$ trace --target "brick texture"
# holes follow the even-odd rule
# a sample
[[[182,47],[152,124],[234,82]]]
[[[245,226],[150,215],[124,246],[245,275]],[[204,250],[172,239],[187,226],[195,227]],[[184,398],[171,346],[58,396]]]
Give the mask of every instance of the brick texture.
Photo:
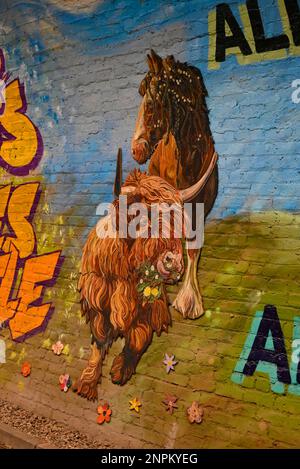
[[[2,0],[0,4],[0,37],[8,71],[25,83],[28,108],[27,113],[40,131],[44,142],[44,152],[39,166],[24,177],[15,176],[0,168],[1,185],[41,181],[42,195],[33,221],[39,255],[61,249],[65,259],[56,284],[44,290],[45,301],[51,301],[55,308],[46,330],[20,343],[12,341],[9,328],[0,330],[0,337],[6,343],[6,364],[0,362],[0,392],[2,397],[48,417],[63,421],[103,442],[113,442],[117,447],[218,448],[294,448],[300,445],[299,427],[300,395],[272,393],[268,374],[259,372],[245,379],[242,385],[234,383],[231,377],[247,337],[255,313],[269,303],[276,305],[285,337],[288,356],[290,362],[294,316],[299,315],[300,298],[299,277],[300,235],[299,131],[300,105],[293,103],[291,82],[300,77],[300,63],[297,54],[277,60],[261,60],[249,65],[240,65],[233,54],[216,70],[209,70],[208,16],[218,2],[194,0],[170,1],[92,1],[60,2],[56,0],[20,3],[15,0]],[[205,243],[199,269],[199,280],[205,304],[205,316],[195,321],[184,320],[176,311],[172,311],[173,323],[169,333],[155,338],[139,364],[136,373],[127,385],[119,387],[110,382],[109,371],[113,358],[121,349],[121,341],[114,344],[105,363],[102,382],[99,386],[99,399],[108,399],[113,410],[112,423],[101,426],[97,425],[97,403],[90,403],[71,392],[61,393],[58,383],[59,374],[69,373],[73,379],[78,377],[87,360],[90,343],[89,329],[81,317],[76,287],[82,250],[87,234],[97,220],[96,209],[99,202],[111,201],[117,148],[121,146],[124,152],[124,173],[136,166],[130,154],[130,143],[139,104],[138,86],[147,69],[145,59],[150,46],[162,55],[171,54],[200,68],[208,89],[211,126],[219,156],[220,180],[218,198],[206,226]],[[282,24],[277,1],[258,2],[268,35],[280,34]],[[204,407],[204,419],[200,425],[189,424],[185,410],[195,399]],[[161,403],[167,392],[178,396],[178,410],[170,417]],[[175,354],[178,364],[175,371],[167,375],[162,363],[165,352]],[[129,400],[138,396],[142,403],[141,414],[129,412]],[[50,346],[59,339],[67,346],[61,356],[54,355]],[[19,371],[24,360],[32,364],[31,376],[25,379]],[[233,13],[239,18],[237,2],[230,1]],[[176,293],[176,289],[169,288],[170,300]]]

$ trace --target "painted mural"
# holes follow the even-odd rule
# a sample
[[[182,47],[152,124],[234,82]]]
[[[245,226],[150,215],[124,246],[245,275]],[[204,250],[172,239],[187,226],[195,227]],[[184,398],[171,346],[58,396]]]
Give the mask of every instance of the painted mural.
[[[100,378],[102,362],[113,340],[121,336],[125,337],[125,347],[113,363],[111,371],[112,381],[118,384],[125,384],[135,371],[139,359],[150,343],[155,331],[159,337],[162,331],[167,331],[171,323],[166,294],[161,284],[179,282],[184,268],[181,239],[172,232],[168,238],[166,231],[168,223],[174,227],[174,220],[167,219],[160,213],[162,229],[156,238],[152,233],[147,237],[143,237],[141,232],[136,239],[124,232],[120,237],[120,227],[113,237],[109,228],[104,239],[99,238],[99,227],[91,233],[84,249],[79,284],[82,310],[91,326],[93,348],[89,363],[75,387],[79,394],[92,399],[97,397],[96,387]],[[205,99],[207,94],[200,71],[176,61],[172,55],[163,59],[152,50],[148,58],[149,71],[139,87],[143,98],[132,142],[132,152],[136,161],[141,164],[151,157],[148,175],[135,171],[130,174],[120,192],[127,197],[128,224],[133,214],[131,210],[136,202],[144,203],[149,211],[157,204],[180,204],[198,200],[203,203],[206,216],[211,209],[217,193],[217,159],[209,126],[208,115]],[[185,318],[195,319],[204,313],[197,277],[198,264],[201,245],[196,249],[187,241],[188,264],[186,278],[173,305]],[[114,210],[120,213],[120,201],[116,200]],[[111,214],[99,223],[108,225]],[[200,212],[194,211],[194,219]],[[151,232],[151,219],[148,224]]]
[[[41,191],[39,182],[29,182],[14,186],[12,183],[0,186],[1,249],[0,266],[1,285],[0,290],[0,322],[2,328],[9,327],[12,339],[18,341],[24,341],[27,336],[35,334],[46,327],[48,321],[53,308],[51,303],[43,303],[43,291],[45,286],[56,280],[61,254],[61,250],[37,256],[36,243],[36,237],[32,223],[39,200]],[[1,132],[0,149],[1,165],[9,174],[27,175],[38,163],[43,151],[42,139],[39,131],[26,114],[27,108],[25,89],[24,85],[17,79],[10,80],[10,74],[6,71],[4,54],[0,50],[1,71],[1,107],[0,124]]]
[[[1,73],[0,82],[0,396],[81,430],[101,441],[117,447],[208,448],[299,448],[300,332],[299,328],[300,196],[299,170],[300,0],[247,0],[220,2],[213,0],[167,0],[23,1],[0,2]],[[137,204],[150,202],[175,204],[179,212],[185,203],[204,203],[204,212],[189,217],[191,224],[202,217],[206,221],[200,244],[194,249],[188,235],[152,238],[142,237],[154,226],[148,208],[136,221],[134,215]],[[123,239],[121,223],[140,232],[140,237]],[[122,171],[120,154],[116,160],[116,149],[122,148]],[[177,210],[171,215],[173,229]],[[101,209],[105,203],[111,213]]]
[[[217,192],[217,170],[216,161],[217,157],[210,129],[206,101],[207,92],[200,71],[194,67],[176,61],[172,55],[163,59],[152,50],[148,60],[149,71],[140,86],[139,91],[143,99],[140,108],[132,143],[132,151],[134,158],[139,164],[144,164],[150,157],[149,168],[149,174],[160,176],[178,189],[185,189],[181,193],[182,202],[203,203],[205,216],[211,211]],[[185,317],[194,319],[204,314],[201,295],[197,278],[197,271],[201,245],[197,250],[187,243],[187,253],[188,263],[185,281],[174,302],[173,306]],[[199,215],[195,210],[194,219]],[[199,187],[194,185],[201,181]]]

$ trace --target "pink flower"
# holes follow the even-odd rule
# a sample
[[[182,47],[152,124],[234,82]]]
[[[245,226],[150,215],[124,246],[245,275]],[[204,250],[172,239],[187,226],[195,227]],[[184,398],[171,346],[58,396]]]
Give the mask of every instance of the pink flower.
[[[187,409],[188,419],[190,422],[191,423],[197,423],[197,424],[201,423],[203,418],[204,412],[203,408],[200,406],[199,402],[194,401],[191,406]]]
[[[167,355],[169,354],[165,354],[165,358],[163,362],[166,366],[166,372],[169,373],[172,369],[174,372],[174,367],[178,362],[174,360],[175,356],[174,355],[170,356]]]
[[[71,379],[69,375],[67,374],[63,375],[60,375],[59,380],[60,387],[61,391],[67,392],[71,385]]]
[[[175,409],[179,408],[178,407],[176,403],[178,399],[177,397],[169,394],[166,394],[166,396],[164,400],[161,402],[166,405],[166,409],[169,414],[172,415]]]
[[[64,344],[60,341],[57,341],[56,343],[52,345],[52,351],[57,355],[61,355],[62,352],[64,348]]]

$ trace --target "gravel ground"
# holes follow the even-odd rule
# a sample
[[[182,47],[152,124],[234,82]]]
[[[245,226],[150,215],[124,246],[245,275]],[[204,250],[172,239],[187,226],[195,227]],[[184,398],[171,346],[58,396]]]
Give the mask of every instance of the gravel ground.
[[[17,429],[25,433],[38,438],[45,443],[47,443],[60,449],[64,448],[75,449],[82,449],[86,448],[90,449],[101,448],[107,448],[110,446],[101,446],[96,440],[92,440],[84,434],[78,431],[68,429],[68,427],[54,420],[45,417],[39,416],[20,407],[7,402],[0,398],[0,422],[16,428]],[[0,441],[0,448],[4,448]]]

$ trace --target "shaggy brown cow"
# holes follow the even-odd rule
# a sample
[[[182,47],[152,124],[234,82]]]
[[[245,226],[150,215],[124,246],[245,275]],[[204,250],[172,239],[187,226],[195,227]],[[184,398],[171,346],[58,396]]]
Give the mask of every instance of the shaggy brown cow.
[[[88,365],[73,388],[79,394],[90,399],[97,399],[97,384],[100,379],[103,360],[113,342],[119,337],[124,337],[125,343],[123,350],[114,360],[111,370],[111,378],[113,382],[122,385],[126,383],[135,371],[138,361],[150,343],[154,332],[159,336],[162,331],[167,331],[171,321],[164,283],[174,283],[180,279],[184,270],[181,239],[174,236],[174,230],[170,230],[171,238],[131,237],[123,238],[119,236],[117,223],[117,236],[110,236],[109,228],[110,220],[108,215],[92,230],[84,247],[79,285],[82,311],[90,325],[92,337],[92,350]],[[136,202],[142,202],[149,210],[153,204],[163,202],[174,204],[182,210],[180,193],[164,180],[155,176],[150,176],[135,170],[128,177],[122,189],[122,193],[127,195],[127,208]],[[119,198],[113,204],[118,218],[120,211]],[[103,229],[107,230],[107,236],[101,238],[96,234]]]

